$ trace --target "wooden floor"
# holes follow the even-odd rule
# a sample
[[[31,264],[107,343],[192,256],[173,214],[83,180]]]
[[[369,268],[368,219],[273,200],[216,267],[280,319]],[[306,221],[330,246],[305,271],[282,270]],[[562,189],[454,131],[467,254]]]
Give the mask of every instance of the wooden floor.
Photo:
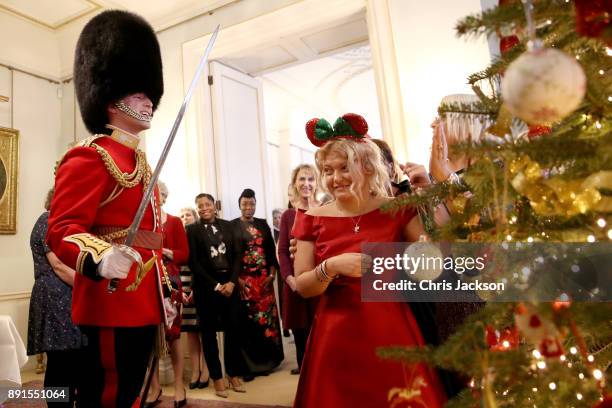
[[[254,381],[244,384],[247,393],[237,393],[233,391],[229,391],[229,398],[225,399],[216,396],[211,381],[207,389],[191,390],[187,389],[187,398],[195,398],[209,400],[220,400],[228,402],[236,402],[253,404],[291,406],[294,398],[298,380],[298,376],[290,374],[290,370],[297,367],[295,356],[295,347],[293,341],[293,336],[289,338],[283,338],[284,344],[285,359],[275,372],[266,377],[257,377]],[[33,380],[42,380],[44,376],[31,371],[21,373],[23,383]],[[163,386],[163,394],[170,397],[174,395],[174,386]]]

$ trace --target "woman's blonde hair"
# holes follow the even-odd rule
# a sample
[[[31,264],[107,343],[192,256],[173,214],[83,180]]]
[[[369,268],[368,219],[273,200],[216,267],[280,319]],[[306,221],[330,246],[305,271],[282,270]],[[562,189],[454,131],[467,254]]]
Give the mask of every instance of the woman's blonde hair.
[[[182,213],[185,211],[191,212],[191,213],[193,217],[196,222],[199,220],[199,215],[197,211],[192,207],[184,207],[180,209],[180,213]]]
[[[317,167],[320,173],[321,187],[328,193],[332,195],[334,194],[327,190],[324,180],[324,162],[328,155],[332,153],[336,153],[347,160],[347,167],[353,182],[348,190],[359,200],[358,191],[362,191],[366,188],[373,196],[382,197],[391,196],[391,186],[388,171],[383,161],[380,150],[370,139],[362,139],[359,141],[355,141],[348,139],[336,139],[328,142],[316,152],[315,157]]]
[[[445,114],[441,117],[441,123],[448,145],[464,142],[478,142],[485,130],[490,124],[486,116],[481,114],[459,113],[454,113],[450,112]],[[441,101],[441,105],[449,105],[453,104],[466,105],[475,105],[480,103],[480,99],[474,94],[455,94],[445,96]]]
[[[291,179],[291,183],[290,185],[293,192],[294,201],[301,196],[295,185],[296,181],[297,181],[297,177],[300,171],[305,170],[309,171],[315,179],[316,184],[313,193],[313,199],[317,199],[318,190],[319,182],[319,174],[317,170],[314,165],[308,164],[300,164],[292,170]]]

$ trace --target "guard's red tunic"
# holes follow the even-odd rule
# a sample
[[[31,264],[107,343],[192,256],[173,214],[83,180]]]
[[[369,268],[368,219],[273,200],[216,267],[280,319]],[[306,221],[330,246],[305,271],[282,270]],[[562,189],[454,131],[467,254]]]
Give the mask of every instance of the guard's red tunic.
[[[142,179],[135,187],[124,188],[117,197],[106,203],[107,199],[113,195],[118,183],[105,164],[102,155],[93,147],[78,146],[71,149],[63,158],[56,171],[55,190],[50,212],[47,240],[50,247],[64,263],[76,270],[73,292],[72,317],[75,324],[108,327],[133,327],[159,324],[161,320],[161,286],[163,271],[160,262],[162,258],[161,249],[149,249],[133,246],[141,254],[144,264],[156,254],[158,259],[135,290],[126,292],[126,288],[135,281],[136,265],[132,267],[126,279],[120,280],[116,292],[111,294],[107,289],[110,280],[105,279],[97,280],[81,274],[88,263],[83,260],[89,257],[89,270],[95,257],[73,242],[65,240],[74,235],[87,237],[87,233],[97,237],[103,229],[126,229],[131,225],[144,192]],[[137,159],[136,150],[108,136],[102,136],[94,140],[95,144],[107,152],[121,172],[129,174],[135,170]],[[158,192],[156,188],[155,196],[145,213],[139,230],[161,232]]]

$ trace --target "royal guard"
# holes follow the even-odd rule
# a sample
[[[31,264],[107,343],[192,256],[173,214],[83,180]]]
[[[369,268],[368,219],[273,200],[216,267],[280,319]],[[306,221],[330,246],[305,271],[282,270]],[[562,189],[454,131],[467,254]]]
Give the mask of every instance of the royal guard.
[[[78,386],[77,407],[130,407],[138,403],[148,363],[163,317],[171,318],[175,310],[170,300],[172,289],[162,264],[162,237],[158,191],[150,200],[133,244],[129,247],[123,244],[151,177],[151,171],[143,152],[137,149],[139,133],[149,128],[151,120],[163,93],[163,84],[160,48],[151,26],[143,18],[128,12],[113,10],[96,15],[84,28],[77,43],[74,67],[74,83],[82,117],[92,136],[70,149],[58,163],[55,181],[55,193],[51,206],[47,239],[49,245],[62,261],[76,270],[73,293],[72,318],[87,338],[80,376],[82,383]],[[111,281],[117,290],[109,290]]]

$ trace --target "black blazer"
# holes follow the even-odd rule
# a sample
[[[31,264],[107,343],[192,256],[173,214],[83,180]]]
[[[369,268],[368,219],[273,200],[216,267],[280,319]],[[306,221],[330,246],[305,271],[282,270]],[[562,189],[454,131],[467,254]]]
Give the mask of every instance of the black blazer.
[[[198,222],[188,225],[186,229],[190,252],[189,261],[189,265],[194,277],[194,284],[213,291],[218,282],[222,284],[226,282],[220,282],[210,257],[210,253],[201,219]],[[238,237],[234,234],[232,225],[229,221],[217,218],[215,223],[220,228],[227,250],[226,254],[230,268],[230,281],[236,284],[241,265],[241,258],[240,245],[238,241]]]
[[[257,218],[253,217],[253,223],[254,227],[261,231],[262,231],[263,245],[268,268],[274,266],[278,273],[279,269],[279,265],[276,253],[276,248],[273,236],[270,227],[265,219]],[[242,254],[245,249],[245,244],[242,239],[243,233],[240,217],[231,221],[234,230],[234,234],[237,238],[240,246],[240,253]]]

